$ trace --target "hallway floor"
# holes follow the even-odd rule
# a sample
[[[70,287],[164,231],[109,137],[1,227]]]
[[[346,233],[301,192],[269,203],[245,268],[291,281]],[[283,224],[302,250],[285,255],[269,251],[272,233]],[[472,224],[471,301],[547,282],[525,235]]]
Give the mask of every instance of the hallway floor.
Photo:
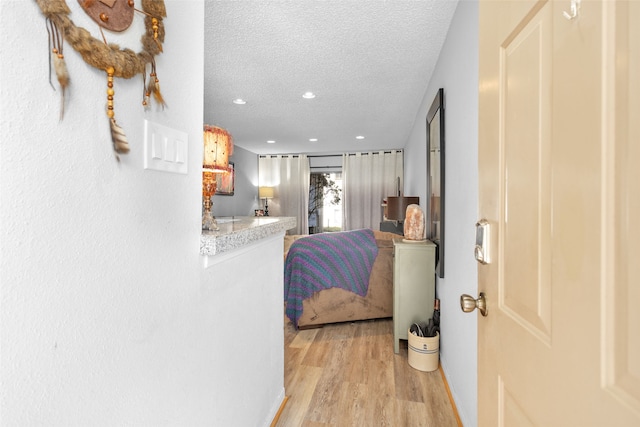
[[[407,359],[407,341],[400,341],[400,354],[393,353],[393,324],[391,319],[372,320],[328,325],[322,328],[297,331],[285,316],[285,391],[289,399],[276,425],[281,427],[316,426],[434,426],[443,427],[459,425],[440,371],[426,372],[419,371],[409,366]]]

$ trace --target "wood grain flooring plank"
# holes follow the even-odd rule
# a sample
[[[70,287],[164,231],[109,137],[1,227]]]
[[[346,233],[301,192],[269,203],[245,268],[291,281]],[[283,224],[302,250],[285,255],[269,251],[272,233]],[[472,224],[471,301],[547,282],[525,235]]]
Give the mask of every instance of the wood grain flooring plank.
[[[356,426],[371,426],[375,425],[372,419],[368,419],[366,408],[369,402],[369,391],[367,385],[356,383],[343,382],[340,387],[339,394],[340,395],[338,411],[335,417],[334,425],[345,426],[349,425]]]
[[[338,414],[340,399],[339,391],[345,376],[345,366],[348,350],[350,346],[350,340],[342,339],[340,340],[333,340],[329,345],[329,356],[321,376],[310,404],[310,409],[307,418],[313,421],[329,423],[334,423]]]
[[[368,361],[370,376],[368,383],[370,391],[370,400],[367,409],[368,419],[374,420],[374,425],[380,427],[395,426],[397,410],[397,401],[395,397],[395,384],[393,370],[393,362],[372,359]]]
[[[371,353],[373,358],[380,360],[388,361],[393,360],[395,355],[393,347],[393,326],[392,319],[378,320],[374,325],[375,340],[376,344],[372,349]]]
[[[331,343],[323,342],[314,342],[314,344],[309,348],[304,357],[301,363],[308,366],[324,367],[328,362],[330,355]]]
[[[407,358],[407,341],[401,341],[399,354],[394,354],[394,367],[396,390],[396,398],[401,400],[424,403],[424,394],[423,385],[417,373],[421,372],[409,366]]]
[[[297,371],[301,365],[307,349],[293,348],[287,347],[289,348],[285,348],[285,360],[289,362],[284,364],[285,386],[285,391],[294,377]]]
[[[426,406],[418,402],[402,401],[398,401],[398,409],[396,421],[396,426],[417,427],[440,427],[429,420]]]
[[[314,341],[318,333],[319,329],[311,329],[307,330],[301,330],[294,334],[294,337],[289,345],[290,347],[297,348],[306,348],[310,346]]]
[[[322,423],[306,420],[304,420],[300,427],[335,427],[331,424]],[[291,426],[286,426],[289,427],[293,427],[293,425]]]
[[[445,427],[453,427],[458,425],[458,423],[441,375],[439,370],[431,372],[421,372],[420,378],[423,384],[425,403],[428,414],[428,418],[434,422],[434,425]]]
[[[320,341],[330,341],[337,340],[352,339],[356,332],[357,326],[355,322],[346,322],[344,323],[339,323],[327,325],[320,329],[319,330],[317,338]]]
[[[319,381],[315,389],[307,410],[306,420],[325,423],[332,425],[336,423],[340,404],[340,396],[339,392],[342,383],[339,379],[333,378],[324,378]]]
[[[285,386],[286,393],[289,397],[287,404],[282,412],[278,421],[277,426],[298,426],[302,424],[314,392],[322,372],[322,368],[303,366],[298,366],[294,373]]]
[[[359,336],[354,338],[351,342],[351,344],[347,351],[344,368],[344,380],[349,382],[367,384],[369,375],[368,369],[370,364],[366,363],[370,358],[368,355],[368,349],[371,344],[366,341],[363,337]]]

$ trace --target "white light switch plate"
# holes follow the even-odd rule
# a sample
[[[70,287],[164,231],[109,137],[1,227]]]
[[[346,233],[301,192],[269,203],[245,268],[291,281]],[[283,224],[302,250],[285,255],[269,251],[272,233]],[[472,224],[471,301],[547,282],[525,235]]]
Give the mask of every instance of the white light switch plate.
[[[162,125],[145,120],[144,127],[144,168],[154,170],[174,173],[187,174],[188,134]]]

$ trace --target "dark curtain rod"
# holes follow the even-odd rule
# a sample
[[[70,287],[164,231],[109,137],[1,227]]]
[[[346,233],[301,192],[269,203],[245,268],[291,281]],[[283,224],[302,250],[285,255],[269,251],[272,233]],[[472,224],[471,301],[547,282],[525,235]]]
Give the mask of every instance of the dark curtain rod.
[[[307,155],[308,158],[325,157],[341,157],[344,155],[342,154],[329,154],[327,155]],[[361,154],[365,155],[372,154],[380,154],[377,152],[363,152],[359,154]],[[299,157],[299,155],[293,155],[281,154],[281,156],[282,156]],[[264,158],[268,156],[279,156],[277,155],[261,155],[258,157]],[[344,153],[350,156],[354,156],[359,153]],[[392,152],[390,151],[385,151],[382,153],[386,154],[390,154]],[[395,150],[398,151],[404,151],[402,150]]]

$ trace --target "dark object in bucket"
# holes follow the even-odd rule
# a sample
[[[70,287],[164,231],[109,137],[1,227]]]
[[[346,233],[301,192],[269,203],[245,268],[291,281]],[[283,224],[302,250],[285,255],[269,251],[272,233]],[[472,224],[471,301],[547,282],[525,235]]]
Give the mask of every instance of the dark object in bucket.
[[[435,337],[437,332],[439,334],[440,315],[439,304],[436,304],[436,309],[434,310],[433,317],[426,324],[422,323],[415,323],[411,325],[410,329],[410,333],[417,336],[422,337]],[[435,301],[439,303],[439,299]]]
[[[439,326],[435,324],[434,319],[429,319],[428,323],[424,324],[416,323],[412,324],[410,328],[410,333],[420,337],[435,337],[439,330]]]

